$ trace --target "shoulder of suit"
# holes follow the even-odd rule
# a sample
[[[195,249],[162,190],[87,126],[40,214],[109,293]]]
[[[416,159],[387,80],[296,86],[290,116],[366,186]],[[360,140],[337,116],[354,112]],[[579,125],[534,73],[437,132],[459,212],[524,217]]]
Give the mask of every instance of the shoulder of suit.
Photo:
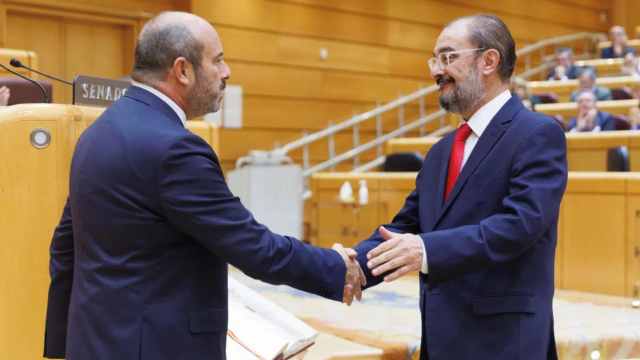
[[[515,124],[511,126],[522,126],[528,129],[532,129],[543,123],[550,123],[559,125],[555,119],[548,115],[523,108],[515,114],[513,123]],[[567,121],[570,122],[576,118],[573,118]]]

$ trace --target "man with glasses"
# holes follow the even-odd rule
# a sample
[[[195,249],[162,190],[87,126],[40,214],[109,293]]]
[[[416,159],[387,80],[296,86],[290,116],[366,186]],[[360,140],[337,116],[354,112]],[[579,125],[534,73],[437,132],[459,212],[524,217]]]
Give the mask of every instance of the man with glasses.
[[[434,360],[557,359],[553,327],[552,299],[554,292],[554,266],[559,210],[567,181],[566,139],[562,128],[552,117],[526,110],[518,96],[510,94],[509,87],[516,60],[514,40],[505,24],[493,15],[476,15],[455,20],[445,26],[436,43],[433,59],[429,61],[432,77],[440,87],[439,105],[449,112],[461,115],[462,120],[458,129],[442,139],[430,150],[416,179],[416,187],[391,223],[380,227],[372,236],[355,247],[369,287],[384,281],[392,281],[410,272],[420,271],[420,307],[423,325],[420,358]]]

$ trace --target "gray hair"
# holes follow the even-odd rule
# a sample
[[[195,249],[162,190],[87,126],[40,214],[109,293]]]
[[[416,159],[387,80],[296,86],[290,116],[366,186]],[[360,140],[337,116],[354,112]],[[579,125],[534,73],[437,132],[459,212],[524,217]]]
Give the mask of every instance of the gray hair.
[[[177,22],[167,22],[157,25],[160,14],[146,24],[139,35],[135,50],[135,55],[134,66],[131,76],[134,80],[139,81],[150,78],[154,80],[165,81],[167,76],[168,71],[173,65],[176,59],[183,56],[187,61],[191,63],[196,71],[200,68],[202,58],[203,44],[195,38],[192,31],[185,25]]]
[[[593,69],[589,67],[590,68],[584,68],[584,70],[579,74],[579,78],[580,77],[586,74],[593,80],[594,80],[594,82],[597,77],[597,72]]]
[[[593,93],[591,89],[580,89],[576,98],[576,99],[582,95],[584,94],[588,94],[595,100],[597,100],[597,98],[594,93]]]
[[[573,57],[573,50],[570,48],[564,47],[566,48],[562,48],[558,49],[556,53],[557,55],[566,54],[570,57]]]
[[[463,20],[468,20],[467,27],[469,31],[471,41],[479,48],[490,49],[494,49],[499,53],[501,61],[498,66],[498,75],[504,81],[508,81],[513,74],[517,57],[515,50],[515,43],[508,28],[504,22],[494,15],[486,14],[479,14],[456,19],[445,25],[445,28],[456,22]]]

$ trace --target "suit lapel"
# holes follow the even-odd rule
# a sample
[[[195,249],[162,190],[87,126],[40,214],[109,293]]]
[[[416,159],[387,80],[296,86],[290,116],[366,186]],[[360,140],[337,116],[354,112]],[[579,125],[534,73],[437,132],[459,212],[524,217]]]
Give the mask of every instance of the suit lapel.
[[[516,112],[523,106],[517,95],[513,95],[512,97],[493,118],[479,139],[462,169],[460,174],[446,202],[443,205],[444,193],[444,188],[446,184],[446,178],[448,170],[448,165],[452,144],[449,142],[441,170],[436,217],[434,224],[435,229],[442,217],[455,200],[469,178],[499,140],[505,131],[503,124],[511,121]]]

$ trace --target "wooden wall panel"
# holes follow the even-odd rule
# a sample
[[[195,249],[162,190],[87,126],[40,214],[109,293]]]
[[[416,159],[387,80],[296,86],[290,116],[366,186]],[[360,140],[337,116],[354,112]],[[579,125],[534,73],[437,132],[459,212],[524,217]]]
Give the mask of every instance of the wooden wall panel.
[[[570,172],[567,187],[560,210],[558,230],[558,245],[556,251],[555,274],[556,288],[631,297],[636,281],[640,281],[640,259],[633,254],[640,241],[640,197],[640,175],[632,173],[611,173],[603,172],[581,173]],[[308,213],[309,243],[323,247],[330,247],[334,243],[341,243],[347,246],[353,246],[365,239],[380,225],[391,220],[403,204],[406,197],[415,187],[415,173],[394,173],[373,172],[361,174],[345,173],[315,174],[310,178],[312,195],[307,205]],[[355,204],[343,204],[337,200],[340,186],[348,180],[355,191]],[[364,206],[357,205],[358,182],[362,179],[367,181],[370,203]]]
[[[519,48],[543,39],[585,31],[598,32],[608,30],[610,6],[594,0],[579,2],[543,0],[534,6],[526,0],[508,0],[504,2],[466,0],[452,1],[419,0],[235,0],[191,0],[192,12],[210,21],[218,30],[232,74],[229,83],[243,86],[243,129],[233,132],[252,134],[247,137],[228,135],[241,143],[224,140],[228,133],[222,129],[221,159],[229,165],[237,155],[245,156],[250,149],[260,149],[253,140],[261,132],[265,135],[260,143],[270,150],[275,140],[283,145],[301,130],[320,130],[331,120],[335,122],[349,118],[354,110],[360,112],[373,109],[376,101],[386,103],[396,98],[399,92],[407,94],[418,89],[420,85],[429,86],[433,84],[427,64],[440,31],[445,24],[457,17],[489,12],[500,16],[509,26]],[[397,114],[390,114],[385,120],[385,131],[396,129]],[[438,108],[436,93],[426,99],[427,113]],[[524,71],[524,57],[516,65],[516,72]],[[319,57],[322,47],[329,52],[326,60]],[[539,56],[533,56],[531,62],[534,67],[540,62]],[[362,128],[374,129],[375,119]],[[601,20],[602,12],[607,15],[604,24]],[[226,142],[233,148],[224,148]],[[319,160],[315,154],[311,160]],[[581,49],[581,43],[574,48]]]
[[[142,24],[154,14],[161,11],[173,9],[176,1],[171,0],[0,0],[0,16],[7,21],[2,24],[0,46],[34,51],[39,57],[39,70],[70,81],[78,74],[111,78],[117,78],[129,74],[133,64],[133,55],[136,38]],[[53,81],[53,103],[72,103],[71,88],[66,85]]]
[[[116,78],[128,74],[133,64],[132,58],[136,36],[144,22],[157,12],[172,9],[192,12],[209,20],[219,31],[232,74],[231,84],[243,85],[244,105],[243,131],[266,132],[261,144],[284,143],[300,130],[318,131],[331,120],[335,122],[349,118],[354,111],[363,112],[374,108],[376,100],[385,103],[396,98],[399,92],[406,94],[432,84],[427,63],[442,26],[454,18],[484,12],[496,13],[508,24],[519,47],[542,39],[583,31],[605,31],[611,23],[601,21],[601,13],[611,13],[610,5],[591,0],[584,2],[543,0],[534,7],[525,0],[509,0],[499,4],[491,1],[381,0],[233,0],[0,0],[0,19],[6,19],[0,30],[1,46],[35,51],[39,56],[40,69],[70,81],[77,73]],[[221,159],[229,161],[255,147],[240,136],[240,145],[229,149],[221,148]],[[71,91],[65,85],[54,83],[54,102],[71,102]],[[384,117],[385,132],[395,129],[399,116],[395,112]],[[417,119],[417,105],[405,108],[405,123]],[[435,94],[426,99],[427,113],[439,108]],[[371,121],[360,130],[373,132],[375,121]],[[328,59],[320,59],[320,48],[328,49]],[[521,72],[524,59],[516,67]],[[536,65],[539,60],[535,56],[531,64]]]
[[[243,102],[243,124],[246,129],[254,129],[320,130],[328,126],[328,121],[336,123],[350,119],[353,115],[353,110],[360,115],[376,107],[376,103],[372,102],[342,101],[338,102],[327,100],[303,99],[271,97],[256,95],[245,95]],[[399,125],[399,111],[391,111],[382,115],[383,128],[385,133],[398,129]],[[415,103],[410,103],[403,108],[405,123],[419,119],[419,105]],[[376,120],[365,122],[360,126],[360,130],[367,131],[376,131]],[[434,95],[433,100],[427,107],[425,104],[425,114],[432,113],[440,109],[432,103],[436,101]],[[440,118],[427,126],[432,132],[440,127]],[[283,109],[289,110],[284,113]]]
[[[30,16],[22,14],[15,14],[7,17],[6,27],[10,33],[5,43],[8,48],[22,49],[34,51],[39,56],[38,69],[42,72],[56,76],[61,74],[62,65],[60,58],[58,49],[63,45],[61,42],[63,33],[59,22],[55,19],[38,16]],[[53,89],[53,97],[52,102],[57,102],[61,95],[65,90],[65,85],[52,81]]]

